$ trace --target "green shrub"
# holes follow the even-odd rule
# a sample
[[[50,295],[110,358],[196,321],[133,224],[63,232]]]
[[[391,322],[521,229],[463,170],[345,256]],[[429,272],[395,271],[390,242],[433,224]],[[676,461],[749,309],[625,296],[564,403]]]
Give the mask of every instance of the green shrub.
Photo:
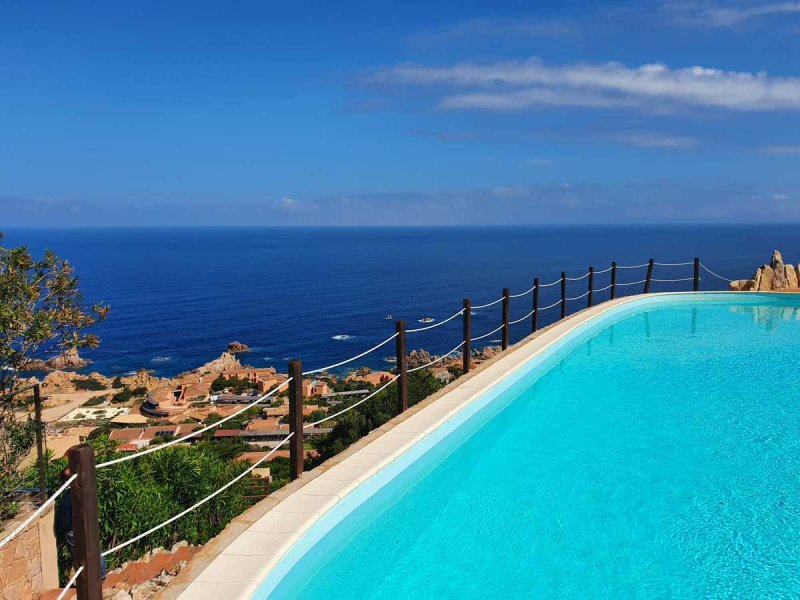
[[[104,390],[105,386],[101,383],[93,379],[74,379],[73,382],[77,390],[93,391],[97,391]]]
[[[213,449],[214,443],[165,448],[153,453],[97,471],[97,484],[101,546],[104,551],[172,517],[232,480],[247,468],[246,463],[222,457],[220,451]],[[148,550],[158,547],[170,547],[178,541],[185,540],[192,544],[202,544],[218,534],[230,520],[245,510],[251,504],[245,497],[246,477],[209,501],[167,526],[107,557],[108,568],[112,569],[127,561],[138,558]],[[105,435],[92,441],[98,463],[122,456]],[[59,474],[66,465],[66,458],[51,461],[48,467],[48,486],[55,490],[60,484],[58,480]],[[26,470],[26,479],[32,486],[37,480],[36,468]],[[62,574],[69,562],[62,557]]]
[[[97,406],[105,402],[106,398],[105,396],[94,396],[81,405],[83,407],[88,407]]]

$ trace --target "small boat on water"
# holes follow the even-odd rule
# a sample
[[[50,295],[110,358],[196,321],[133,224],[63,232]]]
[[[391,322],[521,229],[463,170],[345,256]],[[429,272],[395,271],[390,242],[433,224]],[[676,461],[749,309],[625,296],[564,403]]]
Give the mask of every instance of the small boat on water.
[[[393,318],[391,314],[387,314],[384,318],[386,320],[392,320],[392,318]]]
[[[383,359],[383,361],[389,363],[395,363],[396,361],[396,357],[394,356],[388,356]]]
[[[418,319],[419,324],[420,323],[431,323],[435,321],[435,319],[431,317],[424,317],[420,319]]]

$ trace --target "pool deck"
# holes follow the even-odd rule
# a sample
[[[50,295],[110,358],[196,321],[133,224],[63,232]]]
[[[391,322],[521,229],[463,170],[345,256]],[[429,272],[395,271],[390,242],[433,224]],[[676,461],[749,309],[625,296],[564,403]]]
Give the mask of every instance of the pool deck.
[[[560,338],[586,322],[612,309],[640,299],[641,294],[608,301],[575,313],[527,337],[373,431],[341,453],[272,494],[236,518],[215,538],[204,547],[157,598],[161,600],[249,600],[270,571],[299,538],[324,514],[337,504],[350,492],[464,408],[486,391],[535,356],[545,351]],[[671,295],[675,293],[653,293],[646,296]]]

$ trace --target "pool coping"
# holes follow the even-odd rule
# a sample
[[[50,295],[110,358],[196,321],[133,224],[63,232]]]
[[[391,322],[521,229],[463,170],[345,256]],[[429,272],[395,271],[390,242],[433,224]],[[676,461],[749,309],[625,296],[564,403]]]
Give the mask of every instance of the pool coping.
[[[293,546],[318,520],[358,487],[505,378],[585,323],[621,306],[647,298],[677,295],[740,294],[744,292],[710,291],[706,292],[667,292],[633,295],[606,301],[590,308],[585,308],[529,335],[496,356],[482,363],[466,374],[371,432],[337,455],[278,490],[234,519],[189,562],[175,579],[156,597],[160,600],[217,600],[221,593],[228,600],[250,600],[264,579]],[[762,295],[751,291],[747,296]]]

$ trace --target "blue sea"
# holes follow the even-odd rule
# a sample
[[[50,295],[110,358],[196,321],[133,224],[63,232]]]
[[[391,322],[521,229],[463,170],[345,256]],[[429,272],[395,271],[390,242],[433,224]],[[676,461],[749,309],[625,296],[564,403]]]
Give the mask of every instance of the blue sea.
[[[570,276],[581,276],[591,264],[599,271],[615,260],[620,264],[642,264],[652,257],[661,262],[684,262],[698,255],[708,267],[729,278],[749,278],[757,265],[768,261],[773,248],[781,248],[787,261],[799,262],[797,227],[773,225],[737,226],[672,226],[401,228],[216,228],[6,229],[5,246],[28,245],[36,255],[48,247],[74,264],[87,302],[102,300],[113,307],[107,320],[94,327],[103,342],[99,348],[81,353],[93,362],[88,369],[114,376],[145,367],[164,377],[191,369],[219,355],[234,339],[249,344],[251,352],[240,356],[247,364],[285,369],[288,358],[302,358],[305,368],[317,368],[354,355],[394,333],[394,319],[405,319],[412,328],[423,317],[442,319],[460,309],[464,297],[478,305],[498,298],[506,286],[515,294],[529,289],[536,275],[543,284],[557,279],[563,269]],[[434,353],[448,351],[461,340],[460,318],[440,328],[409,336],[408,348],[425,348]],[[500,304],[473,316],[473,336],[490,331],[500,324]],[[657,267],[654,277],[664,279],[692,276],[692,267]],[[395,354],[392,343],[358,362],[380,368],[384,358]],[[511,301],[511,320],[525,315],[531,308],[530,295]],[[726,283],[703,272],[702,290],[726,289]],[[644,279],[645,269],[619,271],[618,282]],[[691,282],[678,284],[654,283],[652,291],[690,289]],[[531,330],[527,321],[512,327],[512,341],[522,338]],[[559,286],[543,291],[541,306],[558,300]],[[568,296],[578,296],[586,290],[586,279],[570,283]],[[542,325],[559,316],[557,307],[542,315]],[[584,299],[570,303],[570,313],[585,306]],[[596,288],[607,286],[607,274],[596,278]],[[630,294],[641,290],[641,285],[619,289]],[[499,334],[481,342],[498,344]],[[608,298],[606,292],[596,295],[596,301]]]

